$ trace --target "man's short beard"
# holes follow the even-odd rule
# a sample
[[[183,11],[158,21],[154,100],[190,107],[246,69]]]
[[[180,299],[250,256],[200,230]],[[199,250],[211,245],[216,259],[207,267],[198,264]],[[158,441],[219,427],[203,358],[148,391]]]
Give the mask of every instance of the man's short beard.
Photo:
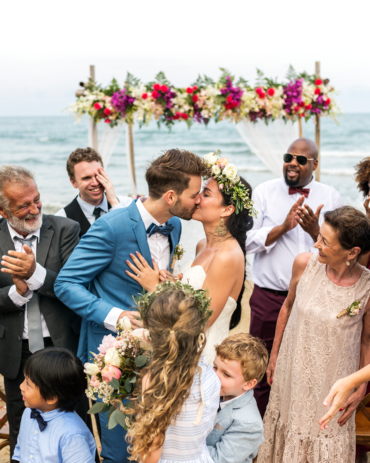
[[[183,207],[182,208],[182,203],[180,199],[178,199],[176,203],[169,211],[173,216],[176,216],[184,220],[190,221],[192,218],[192,216],[196,207],[196,206],[192,209],[190,210]]]
[[[299,184],[300,178],[300,174],[298,171],[298,176],[296,180],[289,180],[288,177],[288,171],[286,171],[284,175],[284,177],[285,181],[288,186],[293,186],[291,187],[298,186]]]
[[[40,208],[37,221],[30,224],[28,224],[26,219],[31,219],[36,217],[37,215],[32,214],[28,214],[25,219],[19,219],[13,215],[8,211],[8,215],[9,215],[8,219],[7,219],[12,228],[22,233],[26,234],[30,234],[35,232],[42,227],[42,214]]]

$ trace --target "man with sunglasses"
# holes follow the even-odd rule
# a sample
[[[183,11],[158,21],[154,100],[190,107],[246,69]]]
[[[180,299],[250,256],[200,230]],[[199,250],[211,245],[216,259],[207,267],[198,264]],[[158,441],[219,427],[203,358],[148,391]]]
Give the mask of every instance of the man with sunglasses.
[[[283,175],[279,178],[261,184],[253,192],[253,198],[258,215],[253,228],[247,235],[246,249],[248,253],[255,253],[251,276],[255,286],[250,300],[251,316],[250,334],[264,340],[268,351],[271,352],[277,320],[281,307],[288,293],[294,258],[302,252],[318,252],[314,247],[319,231],[323,216],[322,212],[335,209],[343,205],[340,195],[334,188],[315,181],[312,174],[318,165],[318,149],[315,143],[309,139],[301,138],[292,143],[283,157]],[[265,412],[269,398],[270,389],[265,376],[255,389],[254,393],[262,418]]]

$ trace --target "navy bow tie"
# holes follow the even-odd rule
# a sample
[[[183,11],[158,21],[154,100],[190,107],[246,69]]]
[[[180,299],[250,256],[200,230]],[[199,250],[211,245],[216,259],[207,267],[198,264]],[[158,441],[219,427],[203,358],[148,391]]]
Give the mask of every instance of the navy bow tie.
[[[168,237],[174,228],[175,227],[171,224],[170,224],[163,226],[157,226],[157,225],[153,223],[148,227],[147,231],[147,235],[148,234],[150,238],[153,234],[158,233],[162,234],[163,236]]]
[[[42,432],[47,426],[47,422],[43,419],[40,413],[40,412],[35,409],[31,409],[31,418],[36,419],[38,423],[40,431]]]

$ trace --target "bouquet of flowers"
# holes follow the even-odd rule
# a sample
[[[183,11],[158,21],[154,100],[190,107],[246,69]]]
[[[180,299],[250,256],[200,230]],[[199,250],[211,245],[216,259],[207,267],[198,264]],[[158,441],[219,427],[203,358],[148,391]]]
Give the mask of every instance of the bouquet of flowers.
[[[152,356],[152,350],[148,331],[142,328],[133,330],[128,317],[124,317],[116,327],[117,337],[110,335],[104,337],[101,344],[98,348],[99,353],[93,353],[94,358],[92,363],[86,363],[83,370],[90,378],[89,386],[86,392],[87,396],[92,399],[101,399],[89,409],[90,414],[109,412],[108,428],[113,429],[118,423],[126,429],[129,425],[129,418],[125,415],[122,400],[132,400],[136,382],[140,374],[140,370],[149,364]],[[127,408],[132,408],[128,403]]]
[[[360,300],[356,300],[347,308],[342,310],[337,316],[338,319],[345,315],[349,315],[351,317],[358,315],[362,307],[362,304]]]

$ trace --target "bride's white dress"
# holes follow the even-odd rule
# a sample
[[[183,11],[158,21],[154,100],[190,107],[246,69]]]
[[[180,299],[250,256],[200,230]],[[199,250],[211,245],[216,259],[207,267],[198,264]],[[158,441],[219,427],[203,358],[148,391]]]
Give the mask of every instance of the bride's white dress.
[[[216,353],[214,346],[219,344],[228,336],[230,320],[233,313],[236,308],[237,304],[233,298],[229,297],[225,306],[216,321],[206,333],[207,343],[202,355],[206,358],[207,362],[212,366]],[[195,289],[202,289],[202,287],[206,277],[206,273],[201,265],[192,266],[192,262],[186,264],[181,268],[181,272],[183,275],[182,282],[190,285]]]

